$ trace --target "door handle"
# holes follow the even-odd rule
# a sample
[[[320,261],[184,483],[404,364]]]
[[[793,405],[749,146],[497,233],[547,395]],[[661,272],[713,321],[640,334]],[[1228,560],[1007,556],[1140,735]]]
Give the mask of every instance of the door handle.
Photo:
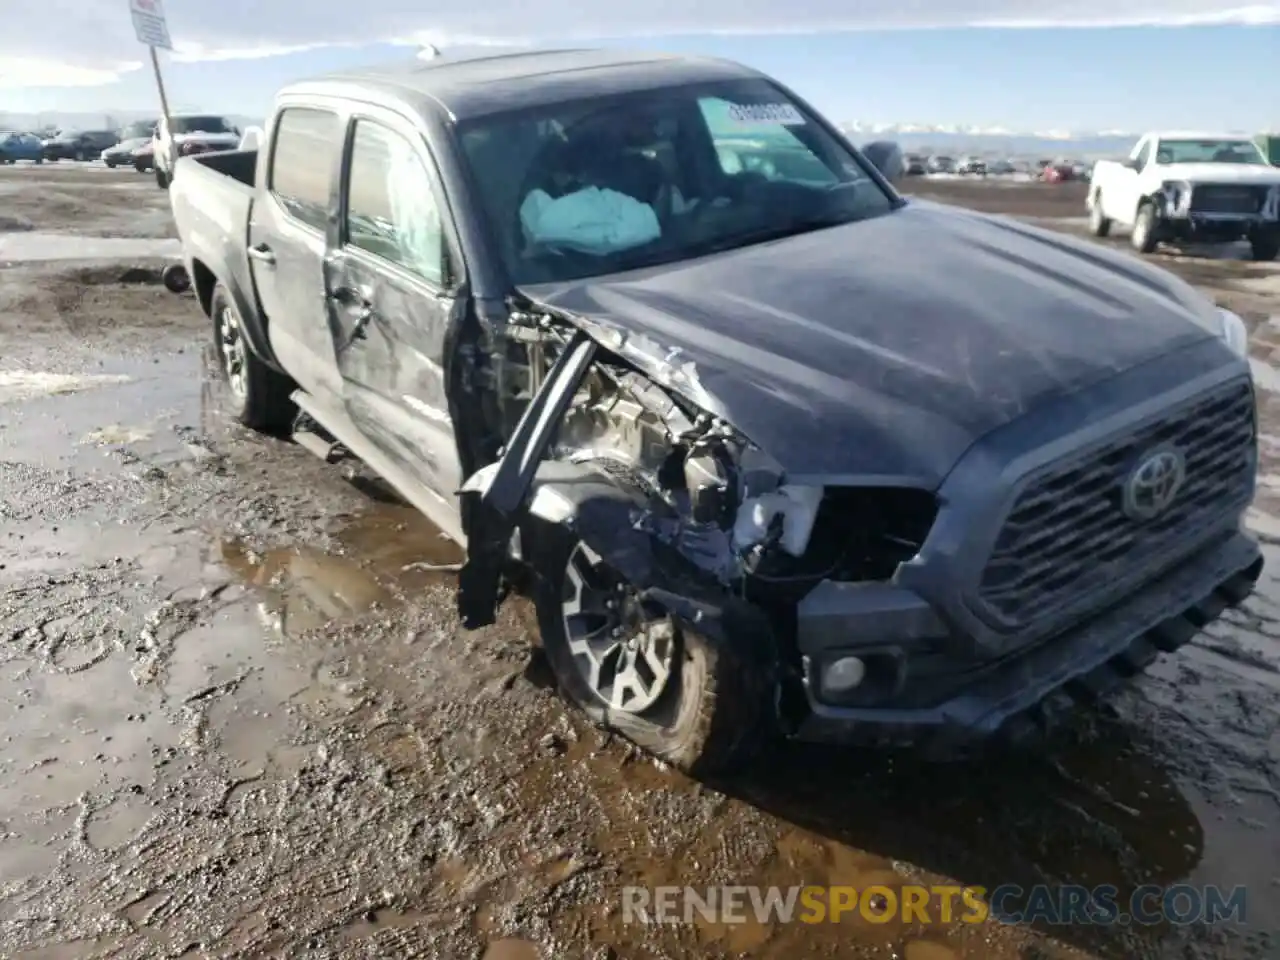
[[[274,266],[276,263],[276,257],[270,246],[265,243],[260,243],[248,248],[248,253],[249,257],[267,266]]]

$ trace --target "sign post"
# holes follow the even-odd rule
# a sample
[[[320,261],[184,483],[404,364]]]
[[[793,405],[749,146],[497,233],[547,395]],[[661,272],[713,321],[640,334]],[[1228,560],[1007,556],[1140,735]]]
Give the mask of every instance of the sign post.
[[[173,49],[163,8],[163,0],[129,0],[132,19],[138,41],[148,46],[150,58],[159,95],[164,125],[167,131],[171,125],[169,105],[157,54],[157,48],[169,50]],[[170,168],[172,168],[172,158],[170,158]]]

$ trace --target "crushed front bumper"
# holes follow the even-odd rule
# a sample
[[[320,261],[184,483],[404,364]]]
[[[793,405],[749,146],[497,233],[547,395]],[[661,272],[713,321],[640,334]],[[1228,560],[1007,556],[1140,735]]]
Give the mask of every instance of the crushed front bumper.
[[[989,738],[1022,740],[1080,702],[1095,700],[1147,667],[1160,652],[1172,652],[1187,643],[1200,629],[1250,594],[1264,564],[1257,544],[1242,532],[1232,532],[1146,585],[1140,592],[1075,628],[1032,647],[963,672],[957,685],[941,702],[903,706],[901,695],[876,706],[842,706],[819,699],[817,676],[821,662],[900,642],[908,650],[945,637],[946,627],[925,603],[910,592],[891,588],[841,589],[858,585],[825,585],[801,605],[798,627],[804,665],[808,713],[793,729],[794,738],[820,742],[903,743],[944,752],[966,743]]]

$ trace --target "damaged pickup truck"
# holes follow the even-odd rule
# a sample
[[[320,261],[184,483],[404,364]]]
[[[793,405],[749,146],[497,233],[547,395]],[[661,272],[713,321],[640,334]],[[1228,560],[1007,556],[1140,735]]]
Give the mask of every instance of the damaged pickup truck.
[[[278,96],[262,150],[181,158],[171,193],[190,278],[210,322],[239,419],[251,427],[285,429],[317,454],[354,453],[469,550],[459,583],[459,612],[468,628],[490,624],[515,572],[529,572],[544,646],[564,693],[598,721],[680,767],[701,773],[733,766],[773,736],[939,746],[1031,733],[1071,704],[1100,696],[1248,596],[1261,570],[1260,550],[1241,528],[1256,478],[1255,404],[1243,323],[1171,276],[1131,257],[1014,221],[901,198],[886,175],[793,92],[755,71],[721,61],[594,51],[541,51],[406,65],[294,84]]]

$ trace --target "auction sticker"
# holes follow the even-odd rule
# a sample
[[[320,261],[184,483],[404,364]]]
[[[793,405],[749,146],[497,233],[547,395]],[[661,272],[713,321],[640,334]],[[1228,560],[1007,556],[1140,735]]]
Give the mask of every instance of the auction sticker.
[[[770,125],[799,126],[805,124],[805,119],[793,105],[788,103],[764,103],[762,104],[729,104],[728,115],[731,121],[744,125]]]

